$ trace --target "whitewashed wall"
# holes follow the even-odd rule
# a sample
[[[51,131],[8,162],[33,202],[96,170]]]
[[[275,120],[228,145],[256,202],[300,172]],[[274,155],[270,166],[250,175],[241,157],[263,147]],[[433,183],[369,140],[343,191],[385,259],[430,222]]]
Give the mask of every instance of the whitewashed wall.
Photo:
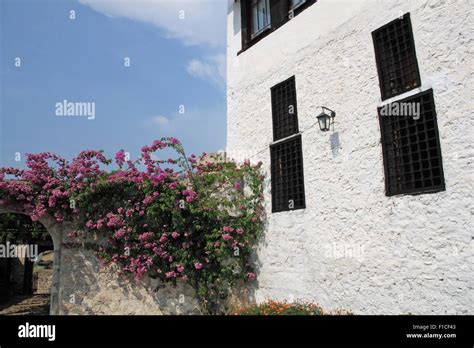
[[[272,141],[272,128],[270,87],[295,74],[296,80],[299,126],[302,131],[306,201],[307,209],[272,214],[269,186],[266,193],[268,228],[258,251],[260,266],[257,299],[307,299],[317,301],[326,309],[345,308],[361,314],[474,314],[473,159],[474,155],[473,106],[473,2],[458,0],[403,1],[321,0],[241,54],[240,3],[229,0],[228,27],[228,152],[231,157],[263,162],[268,175],[270,170],[269,145]],[[407,95],[431,88],[434,92],[447,191],[435,194],[388,197],[384,194],[384,178],[380,132],[376,110],[381,103],[371,32],[407,12],[411,13],[417,55],[423,86]],[[322,104],[337,111],[335,132],[322,133],[317,125],[313,127]]]

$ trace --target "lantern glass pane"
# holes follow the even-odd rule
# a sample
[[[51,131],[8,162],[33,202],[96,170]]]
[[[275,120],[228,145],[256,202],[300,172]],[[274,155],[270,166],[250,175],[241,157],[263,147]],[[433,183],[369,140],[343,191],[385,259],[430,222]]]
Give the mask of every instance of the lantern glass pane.
[[[320,128],[322,131],[326,131],[328,129],[327,125],[329,118],[327,115],[321,114],[318,118]]]

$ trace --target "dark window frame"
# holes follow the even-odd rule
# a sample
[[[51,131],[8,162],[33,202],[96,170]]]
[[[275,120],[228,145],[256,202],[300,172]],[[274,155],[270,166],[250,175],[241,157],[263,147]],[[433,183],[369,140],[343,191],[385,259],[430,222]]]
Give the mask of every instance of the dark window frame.
[[[399,116],[380,116],[381,107],[378,108],[378,115],[381,134],[381,139],[385,181],[385,192],[386,196],[408,195],[415,195],[441,192],[446,190],[441,147],[438,125],[435,101],[432,89],[427,90],[393,102],[394,103],[403,103],[418,98],[422,98],[428,94],[430,98],[433,116],[432,122],[434,123],[432,130],[434,133],[435,146],[433,149],[437,149],[437,153],[436,157],[439,162],[438,167],[440,184],[419,188],[403,188],[391,189],[392,185],[391,179],[394,175],[388,168],[394,164],[388,162],[393,161],[395,157],[390,156],[389,146],[396,148],[392,141],[390,144],[387,140],[388,137],[394,138],[393,130],[391,134],[387,131],[388,125],[384,123],[383,118],[390,117],[402,118]],[[417,162],[409,161],[411,167],[411,171],[400,171],[397,175],[405,177],[405,179],[409,174],[414,182],[415,173],[421,171],[422,165],[422,161]],[[422,150],[418,150],[416,153],[409,151],[410,158],[413,159],[413,154],[417,154],[417,157],[421,157]],[[397,141],[401,143],[397,148],[398,151],[404,147],[400,135],[398,135]],[[417,125],[417,132],[409,136],[416,136],[417,140],[420,138],[420,132]],[[414,163],[420,165],[420,169],[415,171],[413,168]],[[397,169],[409,166],[405,163],[400,163]],[[432,157],[428,162],[431,170],[432,168]],[[423,124],[424,131],[423,135],[428,132]],[[428,147],[422,151],[432,151]],[[419,140],[416,144],[419,149],[420,145]],[[404,179],[402,184],[407,185]],[[400,128],[396,129],[398,133]],[[420,119],[424,116],[421,114]],[[428,137],[424,135],[423,138]]]
[[[297,97],[296,82],[295,75],[294,75],[289,78],[271,87],[272,122],[273,128],[273,140],[276,141],[290,136],[299,133]],[[282,100],[278,100],[278,92],[285,93],[285,96],[294,96],[292,101],[294,105],[294,114],[285,114],[287,113],[280,114],[281,109],[280,104],[285,104],[285,109],[288,110],[288,107],[293,104],[286,105],[287,99]],[[280,89],[286,87],[292,89],[283,91]]]
[[[297,134],[277,142],[270,145],[271,169],[271,185],[272,207],[272,213],[284,212],[298,210],[306,208],[306,200],[304,178],[304,166],[302,146],[302,139],[301,132]],[[293,158],[291,163],[286,161],[286,171],[280,177],[276,171],[276,168],[279,162],[275,157],[278,147],[282,147],[292,142],[296,142],[296,144],[290,145],[297,149],[297,157]],[[291,181],[284,181],[283,178],[298,175],[299,177],[295,179],[293,178],[292,182],[301,182],[300,186],[292,186],[292,198],[288,193],[290,187]],[[293,209],[289,207],[290,200],[293,200],[294,205]],[[290,164],[293,167],[288,167]]]
[[[381,96],[382,100],[389,99],[420,87],[421,85],[421,80],[419,66],[417,57],[413,30],[410,13],[409,12],[403,15],[402,19],[398,18],[386,24],[372,32],[372,38],[378,74]],[[399,22],[406,19],[409,33],[409,40],[411,44],[411,48],[407,50],[408,56],[407,60],[409,60],[414,67],[415,82],[412,87],[407,87],[400,84],[398,92],[393,93],[386,88],[385,83],[385,77],[384,73],[389,74],[391,73],[384,70],[382,66],[382,51],[385,50],[381,46],[378,40],[378,34],[385,31]],[[402,76],[397,78],[402,79],[404,72],[399,72]],[[409,67],[405,68],[409,70]]]
[[[251,30],[251,14],[251,0],[240,0],[241,6],[241,44],[242,42],[241,50],[236,54],[239,55],[276,30],[292,19],[288,16],[291,9],[290,6],[290,0],[270,0],[270,4],[271,20],[270,27],[264,30],[254,37],[252,37]],[[316,0],[305,0],[307,1],[293,10],[294,18],[299,14],[318,1]],[[282,10],[287,13],[286,17],[276,18],[277,14],[275,8],[282,5]]]

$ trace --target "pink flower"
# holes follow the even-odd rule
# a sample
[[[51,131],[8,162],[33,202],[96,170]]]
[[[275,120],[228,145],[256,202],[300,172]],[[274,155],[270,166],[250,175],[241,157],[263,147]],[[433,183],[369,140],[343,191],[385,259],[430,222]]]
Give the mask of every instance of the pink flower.
[[[256,275],[252,272],[248,272],[247,275],[248,280],[252,281],[256,279]]]
[[[166,174],[164,173],[160,173],[160,175],[159,173],[157,177],[156,177],[158,181],[162,181],[166,178]]]
[[[164,145],[161,141],[157,140],[154,140],[152,144],[153,147],[155,148],[159,148],[164,146]]]
[[[153,232],[146,232],[144,233],[140,235],[139,235],[138,239],[143,242],[144,241],[146,241],[154,235]]]
[[[240,182],[236,182],[234,185],[234,187],[236,190],[240,190],[241,188],[242,187]]]
[[[127,209],[126,213],[126,217],[128,217],[132,216],[134,211],[132,210],[134,209]]]
[[[176,277],[176,273],[173,271],[169,271],[171,272],[166,272],[165,274],[166,278],[172,278]]]
[[[176,189],[177,185],[177,183],[175,182],[173,182],[169,184],[168,187],[173,190]]]
[[[191,202],[197,198],[197,193],[192,190],[188,189],[187,190],[183,190],[182,193],[186,198],[186,202],[190,203]]]
[[[244,232],[245,231],[241,228],[237,228],[236,230],[237,234],[242,235]]]
[[[223,231],[226,232],[233,232],[234,230],[235,229],[229,226],[224,226]]]
[[[166,242],[168,238],[166,234],[164,233],[163,233],[159,240],[161,242],[159,243],[164,243]]]
[[[152,200],[153,198],[151,196],[147,196],[143,201],[144,206],[145,205],[149,204]]]
[[[175,231],[172,233],[172,238],[175,239],[179,237],[179,233]]]
[[[179,265],[177,266],[177,270],[179,273],[183,273],[185,268],[183,267],[185,266]]]
[[[232,236],[229,234],[223,234],[222,237],[224,240],[228,240],[232,239]]]
[[[117,212],[120,214],[124,213],[123,212],[123,208],[121,207],[119,208],[118,208]]]
[[[214,244],[215,249],[216,248],[220,247],[221,243],[218,241],[217,240]]]
[[[124,164],[125,160],[125,152],[122,150],[121,150],[117,152],[115,156],[116,163],[121,167]]]
[[[114,238],[122,238],[125,234],[125,233],[124,229],[119,229],[119,230],[115,232],[114,236],[116,237]]]
[[[196,262],[194,265],[195,269],[198,270],[202,269],[203,265],[202,263]]]

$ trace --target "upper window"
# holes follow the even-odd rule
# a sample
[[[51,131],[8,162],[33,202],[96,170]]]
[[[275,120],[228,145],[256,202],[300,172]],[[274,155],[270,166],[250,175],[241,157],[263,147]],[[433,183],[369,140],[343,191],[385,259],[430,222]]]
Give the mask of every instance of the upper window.
[[[289,136],[298,133],[297,100],[296,93],[295,78],[294,76],[278,84],[271,88],[272,120],[273,118],[273,135],[275,141]]]
[[[416,55],[411,23],[409,12],[401,18],[395,20],[374,31],[372,34],[378,71],[382,100],[396,96],[420,86],[421,82]]]
[[[293,9],[294,9],[298,7],[307,1],[305,0],[291,0],[290,2],[292,10]]]
[[[252,18],[251,27],[252,37],[254,37],[260,33],[264,30],[270,27],[271,20],[269,0],[252,0]]]
[[[445,186],[435,106],[432,89],[386,105],[378,109],[382,140],[382,145],[385,174],[386,195],[390,196],[400,194],[412,194],[441,191],[445,190]]]
[[[241,23],[242,45],[242,49],[239,53],[245,50],[273,31],[278,28],[303,10],[316,2],[316,0],[240,0],[241,6]]]

